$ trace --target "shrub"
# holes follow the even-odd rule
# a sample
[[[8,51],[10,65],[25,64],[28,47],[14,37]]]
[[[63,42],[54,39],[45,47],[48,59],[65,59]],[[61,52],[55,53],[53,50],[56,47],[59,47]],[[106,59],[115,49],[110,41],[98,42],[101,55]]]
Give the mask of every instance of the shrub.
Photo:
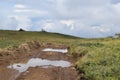
[[[20,28],[19,31],[26,31],[24,29]]]

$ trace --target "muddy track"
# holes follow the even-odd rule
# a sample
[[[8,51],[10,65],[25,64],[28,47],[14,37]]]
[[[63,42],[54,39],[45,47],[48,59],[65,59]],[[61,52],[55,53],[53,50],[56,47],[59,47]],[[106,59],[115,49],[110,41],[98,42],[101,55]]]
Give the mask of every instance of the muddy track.
[[[28,71],[23,73],[15,80],[77,80],[78,74],[77,76],[77,72],[73,66],[65,68],[58,67],[54,67],[46,68],[38,67],[32,68],[32,67],[27,70]],[[37,58],[39,58],[51,60],[64,60],[69,61],[73,64],[74,61],[72,59],[68,54],[64,54],[55,52],[44,52],[40,51],[37,55],[34,56]]]
[[[0,80],[78,80],[78,73],[74,67],[74,63],[75,63],[74,59],[72,58],[73,57],[68,54],[70,53],[65,54],[58,52],[44,52],[42,51],[43,47],[41,48],[40,48],[37,50],[33,50],[31,51],[33,52],[29,53],[24,54],[26,53],[19,55],[19,54],[15,56],[15,60],[14,58],[13,60],[12,57],[4,58],[7,59],[11,59],[11,61],[14,63],[25,63],[31,58],[39,58],[51,60],[63,60],[71,62],[72,65],[69,67],[63,67],[65,68],[59,67],[54,67],[52,66],[47,68],[39,67],[38,66],[33,68],[34,67],[31,67],[26,71],[19,74],[18,74],[19,72],[15,70],[6,68],[7,67],[5,66],[10,64],[9,60],[6,60],[0,63],[5,63],[5,61],[8,62],[4,65],[5,64],[1,64],[0,69]],[[64,47],[58,46],[56,47],[59,48],[66,48]],[[48,47],[57,48],[53,46],[52,46],[46,46]]]

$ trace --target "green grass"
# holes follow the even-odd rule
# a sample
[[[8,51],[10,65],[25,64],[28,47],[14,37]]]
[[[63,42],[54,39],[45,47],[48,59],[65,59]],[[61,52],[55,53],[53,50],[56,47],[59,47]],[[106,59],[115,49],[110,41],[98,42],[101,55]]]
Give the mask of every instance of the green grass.
[[[0,31],[0,48],[4,49],[5,48],[10,48],[8,47],[14,48],[18,47],[21,44],[30,41],[35,41],[48,42],[60,44],[65,44],[70,46],[70,53],[75,57],[73,58],[77,59],[79,60],[76,62],[79,71],[83,71],[85,75],[85,77],[89,80],[120,80],[120,38],[115,39],[108,37],[108,38],[90,39],[85,39],[72,36],[61,34],[56,33],[40,32],[34,32],[16,31]]]
[[[2,31],[1,29],[0,34],[0,48],[5,48],[11,46],[12,47],[16,47],[22,43],[32,41],[40,41],[51,42],[55,42],[53,43],[58,42],[56,43],[60,42],[64,42],[63,43],[67,41],[67,40],[70,41],[68,40],[79,39],[77,37],[66,35],[55,33],[41,32],[32,32],[18,31],[10,31],[6,30],[5,32],[4,30]]]
[[[78,60],[77,63],[78,67],[81,72],[81,70],[85,73],[85,77],[86,76],[88,80],[120,80],[120,40],[118,39],[107,39],[105,40],[99,40],[101,41],[97,40],[91,41],[87,42],[89,41],[83,41],[85,42],[81,44],[83,45],[79,45],[75,47],[79,50],[76,51],[79,51],[82,47],[83,49],[88,51],[85,56]],[[78,47],[80,48],[77,48]]]

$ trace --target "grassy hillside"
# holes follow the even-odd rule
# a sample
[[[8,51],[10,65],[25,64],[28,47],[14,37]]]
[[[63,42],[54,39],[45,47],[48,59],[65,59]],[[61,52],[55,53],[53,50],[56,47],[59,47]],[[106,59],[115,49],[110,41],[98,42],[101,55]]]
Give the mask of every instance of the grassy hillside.
[[[7,31],[1,30],[0,33],[0,48],[12,47],[16,47],[22,43],[30,41],[40,41],[55,42],[53,43],[58,42],[63,42],[63,43],[67,41],[67,40],[80,39],[77,37],[71,36],[57,33],[53,33],[43,32],[33,32],[19,31],[11,31],[5,30]]]
[[[36,41],[41,41],[55,43],[59,43],[66,44],[70,46],[70,52],[76,60],[77,59],[79,60],[76,62],[77,68],[81,74],[82,72],[88,80],[120,80],[120,45],[120,38],[109,38],[91,39],[84,39],[71,36],[56,33],[38,32],[33,32],[15,31],[0,31],[0,48],[6,48],[10,47],[14,48],[21,44],[22,43],[35,40]]]

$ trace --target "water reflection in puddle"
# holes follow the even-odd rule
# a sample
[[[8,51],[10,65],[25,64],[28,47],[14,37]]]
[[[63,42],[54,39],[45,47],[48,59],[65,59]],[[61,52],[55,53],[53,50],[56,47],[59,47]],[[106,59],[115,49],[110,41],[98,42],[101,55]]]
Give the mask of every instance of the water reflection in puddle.
[[[33,67],[40,66],[44,68],[48,68],[50,66],[54,66],[59,67],[57,66],[62,67],[70,67],[71,65],[71,63],[67,61],[61,60],[55,60],[53,61],[45,59],[37,58],[33,58],[29,60],[28,63],[24,64],[20,63],[16,64],[14,64],[7,67],[10,68],[20,71],[18,72],[25,72],[29,67]]]
[[[66,49],[58,49],[46,48],[47,49],[43,49],[43,51],[47,51],[56,52],[67,53],[69,51]]]

